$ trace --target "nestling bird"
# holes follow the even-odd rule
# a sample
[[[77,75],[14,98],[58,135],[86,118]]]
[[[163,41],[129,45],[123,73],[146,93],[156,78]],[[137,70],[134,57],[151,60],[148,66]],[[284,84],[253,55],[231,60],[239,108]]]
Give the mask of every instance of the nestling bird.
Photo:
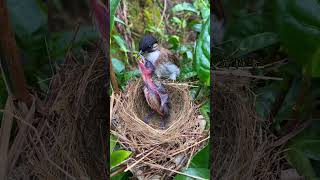
[[[173,63],[174,59],[173,54],[168,50],[164,48],[159,46],[157,39],[151,35],[146,35],[140,40],[139,45],[139,55],[143,55],[146,59],[152,63],[155,68],[155,73],[159,80],[161,77],[168,78],[172,80],[176,80],[180,73],[180,69]]]
[[[152,63],[148,60],[145,60],[143,56],[142,56],[140,61],[138,63],[139,69],[141,73],[145,86],[144,84],[143,90],[146,100],[148,104],[151,108],[152,110],[153,111],[144,118],[144,122],[148,124],[149,119],[153,114],[158,113],[161,117],[161,125],[160,123],[162,130],[165,126],[165,121],[166,119],[169,115],[169,97],[163,85],[159,82],[153,80],[152,77],[155,70],[155,68]]]

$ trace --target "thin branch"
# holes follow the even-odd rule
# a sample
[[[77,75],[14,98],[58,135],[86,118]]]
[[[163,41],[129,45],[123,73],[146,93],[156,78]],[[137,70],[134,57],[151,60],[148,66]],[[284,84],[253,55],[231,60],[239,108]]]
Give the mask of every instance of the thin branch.
[[[274,80],[281,81],[284,79],[282,78],[275,77],[263,76],[259,76],[247,74],[245,74],[241,72],[224,71],[219,71],[213,70],[212,71],[213,74],[224,75],[228,75],[239,76],[251,78],[257,79],[268,80]]]
[[[4,113],[4,114],[1,125],[0,132],[0,160],[1,158],[0,165],[0,179],[7,179],[7,171],[8,165],[7,167],[8,155],[8,151],[9,147],[10,137],[13,121],[13,116],[12,116],[8,113]],[[11,96],[9,96],[6,105],[6,109],[12,109],[13,107],[13,103],[11,99]]]
[[[11,112],[4,110],[0,110],[0,112],[7,113],[14,117],[14,118],[18,120],[32,129],[35,133],[37,139],[43,152],[43,154],[45,158],[48,162],[54,166],[62,172],[68,177],[71,179],[76,180],[76,178],[74,177],[49,158],[48,152],[47,152],[45,147],[42,141],[38,131],[34,126],[20,117]]]
[[[159,28],[162,22],[165,15],[166,10],[167,6],[167,0],[164,0],[164,6],[163,11],[161,17],[161,19],[159,23],[157,28]]]
[[[141,158],[131,165],[124,170],[124,172],[126,172],[131,169],[145,158],[153,152],[154,152],[155,148]]]
[[[209,139],[211,137],[209,136],[206,138],[205,138],[198,142],[184,149],[178,151],[171,155],[174,156],[175,156],[175,155],[185,151],[197,145],[198,145],[203,142]]]

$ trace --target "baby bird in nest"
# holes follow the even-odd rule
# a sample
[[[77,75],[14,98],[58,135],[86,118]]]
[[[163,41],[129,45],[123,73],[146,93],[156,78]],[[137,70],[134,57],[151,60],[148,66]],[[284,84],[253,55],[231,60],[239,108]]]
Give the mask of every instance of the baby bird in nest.
[[[169,97],[163,85],[159,82],[152,79],[153,73],[154,75],[155,68],[152,63],[148,60],[144,59],[143,55],[141,58],[138,62],[139,69],[141,73],[144,83],[143,91],[147,102],[150,107],[151,107],[152,111],[152,112],[147,115],[144,119],[144,122],[148,124],[149,120],[150,117],[156,113],[158,113],[161,117],[161,119],[160,126],[163,130],[165,126],[165,121],[169,115]]]
[[[176,80],[180,73],[180,69],[177,66],[177,65],[172,62],[176,60],[173,55],[170,51],[164,48],[159,46],[157,39],[151,35],[146,35],[140,40],[139,45],[139,55],[143,55],[148,61],[150,61],[155,68],[155,73],[159,81],[162,77],[167,78],[168,78],[174,81]]]

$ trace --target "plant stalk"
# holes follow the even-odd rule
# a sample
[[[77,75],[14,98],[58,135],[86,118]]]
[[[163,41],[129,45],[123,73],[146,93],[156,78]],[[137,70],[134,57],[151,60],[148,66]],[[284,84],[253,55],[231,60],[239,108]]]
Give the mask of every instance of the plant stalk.
[[[16,44],[14,33],[11,27],[10,21],[7,8],[7,4],[5,0],[0,0],[0,57],[1,67],[4,78],[6,83],[8,94],[13,96],[14,99],[19,100],[25,103],[30,106],[32,101],[31,97],[28,91],[25,77],[21,63],[20,55],[19,50]]]

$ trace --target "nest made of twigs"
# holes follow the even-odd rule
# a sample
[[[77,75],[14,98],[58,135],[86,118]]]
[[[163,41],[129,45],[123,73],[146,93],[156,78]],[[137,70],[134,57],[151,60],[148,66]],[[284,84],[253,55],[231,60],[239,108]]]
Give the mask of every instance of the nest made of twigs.
[[[37,96],[38,92],[33,94],[33,106],[29,109],[21,107],[13,106],[6,108],[5,113],[7,118],[3,121],[9,120],[11,113],[15,118],[18,126],[14,129],[14,133],[12,143],[8,153],[8,179],[107,179],[107,165],[108,161],[106,157],[107,151],[107,115],[105,111],[107,98],[107,82],[105,78],[107,74],[103,67],[106,67],[105,59],[101,53],[96,52],[90,53],[82,59],[74,57],[70,52],[67,57],[65,62],[57,69],[57,73],[52,78],[48,92],[43,97]],[[8,104],[13,103],[8,98]]]
[[[211,137],[213,138],[211,152],[213,155],[211,169],[212,174],[211,179],[232,180],[240,180],[244,179],[253,180],[272,180],[279,179],[281,171],[281,165],[282,151],[280,147],[275,145],[276,138],[269,129],[269,124],[256,113],[255,106],[255,96],[250,89],[251,80],[245,77],[230,75],[217,75],[212,73],[214,81],[212,89],[212,99],[211,104],[212,108],[211,119],[213,119],[212,132]]]
[[[162,178],[168,178],[187,165],[190,159],[204,144],[209,137],[209,133],[205,128],[205,121],[203,117],[199,115],[197,107],[193,104],[190,97],[187,83],[163,83],[169,95],[169,99],[170,115],[166,122],[166,127],[163,131],[159,126],[160,117],[156,115],[151,119],[149,124],[143,123],[144,118],[151,110],[146,101],[142,90],[143,82],[141,79],[135,79],[130,82],[127,87],[125,92],[119,95],[113,96],[114,104],[111,99],[112,117],[111,122],[113,126],[112,133],[119,137],[118,141],[124,148],[133,152],[133,156],[126,162],[127,166],[139,179]]]

